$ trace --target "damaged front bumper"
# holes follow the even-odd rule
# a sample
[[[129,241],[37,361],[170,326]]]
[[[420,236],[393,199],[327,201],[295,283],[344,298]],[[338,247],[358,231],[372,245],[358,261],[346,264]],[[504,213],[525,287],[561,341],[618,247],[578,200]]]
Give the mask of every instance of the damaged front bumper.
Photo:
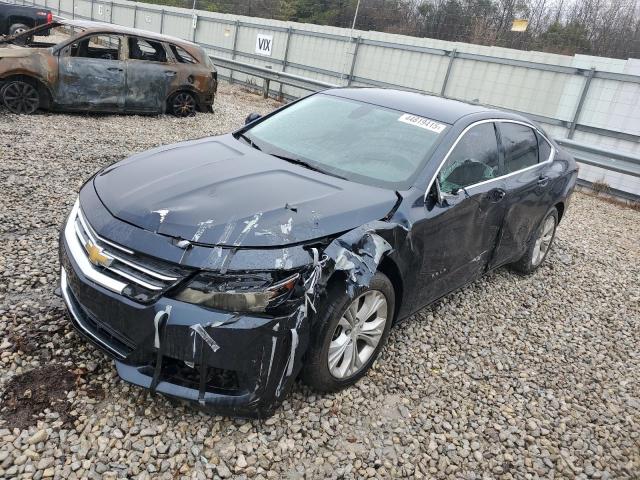
[[[99,285],[82,272],[85,265],[79,265],[63,233],[61,237],[61,290],[75,329],[114,359],[119,376],[127,382],[176,398],[196,402],[204,408],[217,413],[236,416],[263,417],[271,415],[286,395],[302,364],[301,358],[308,342],[308,322],[301,322],[298,313],[280,317],[241,315],[211,310],[163,296],[149,305],[140,304]]]

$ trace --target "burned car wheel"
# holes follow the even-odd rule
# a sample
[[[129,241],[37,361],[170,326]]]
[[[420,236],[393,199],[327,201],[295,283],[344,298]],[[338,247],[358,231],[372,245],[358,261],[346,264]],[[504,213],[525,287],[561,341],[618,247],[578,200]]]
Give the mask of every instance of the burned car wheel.
[[[388,336],[394,313],[395,297],[393,286],[386,276],[378,271],[371,281],[369,286],[357,289],[353,298],[348,295],[343,285],[332,288],[328,296],[329,299],[319,314],[318,324],[320,329],[318,335],[312,340],[302,374],[303,380],[314,389],[322,391],[335,391],[353,384],[366,373],[377,357]]]
[[[547,214],[529,244],[529,248],[523,257],[519,260],[511,265],[514,270],[523,274],[529,274],[536,270],[544,261],[549,251],[555,236],[556,229],[558,222],[558,213],[556,208],[552,208]]]
[[[185,92],[179,92],[173,96],[170,100],[169,104],[170,108],[170,112],[174,115],[178,117],[182,117],[193,116],[196,114],[196,101],[194,97],[191,93]]]
[[[8,83],[2,90],[2,100],[7,109],[13,113],[20,114],[32,114],[40,107],[40,96],[36,87],[29,83],[24,81],[19,80]]]

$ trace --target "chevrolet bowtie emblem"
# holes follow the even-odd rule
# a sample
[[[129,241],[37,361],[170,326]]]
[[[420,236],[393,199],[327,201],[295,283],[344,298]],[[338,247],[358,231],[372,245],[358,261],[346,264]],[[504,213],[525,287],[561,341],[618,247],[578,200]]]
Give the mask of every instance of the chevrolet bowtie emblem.
[[[102,248],[88,241],[85,246],[90,262],[96,266],[109,267],[114,259],[104,254]]]

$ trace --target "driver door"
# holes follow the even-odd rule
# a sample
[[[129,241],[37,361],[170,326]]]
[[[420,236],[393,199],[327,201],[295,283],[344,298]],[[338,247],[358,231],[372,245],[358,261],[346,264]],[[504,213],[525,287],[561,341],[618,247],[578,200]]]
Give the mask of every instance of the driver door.
[[[424,284],[421,290],[419,302],[424,305],[474,280],[483,274],[495,250],[498,236],[505,214],[505,185],[500,176],[500,157],[494,123],[480,123],[464,133],[450,153],[441,168],[425,206],[426,216],[417,226],[423,252],[421,274]]]
[[[121,111],[124,106],[125,84],[125,64],[122,58],[122,39],[121,35],[105,34],[97,34],[83,37],[66,46],[60,51],[58,65],[58,80],[55,90],[55,100],[58,105],[68,109],[86,109],[106,111]]]

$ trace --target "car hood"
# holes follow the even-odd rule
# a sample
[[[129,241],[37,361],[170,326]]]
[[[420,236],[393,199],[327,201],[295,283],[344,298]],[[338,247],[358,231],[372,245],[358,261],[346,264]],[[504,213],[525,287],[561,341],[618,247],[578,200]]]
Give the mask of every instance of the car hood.
[[[100,199],[114,217],[144,229],[202,244],[244,247],[267,247],[289,245],[329,236],[352,229],[370,221],[382,219],[399,199],[394,191],[348,181],[310,170],[263,153],[244,144],[228,135],[162,147],[139,154],[105,169],[94,177],[93,183]]]
[[[48,49],[40,48],[30,48],[8,44],[1,46],[0,49],[0,58],[17,58],[26,57],[36,54],[34,53],[44,52]]]

